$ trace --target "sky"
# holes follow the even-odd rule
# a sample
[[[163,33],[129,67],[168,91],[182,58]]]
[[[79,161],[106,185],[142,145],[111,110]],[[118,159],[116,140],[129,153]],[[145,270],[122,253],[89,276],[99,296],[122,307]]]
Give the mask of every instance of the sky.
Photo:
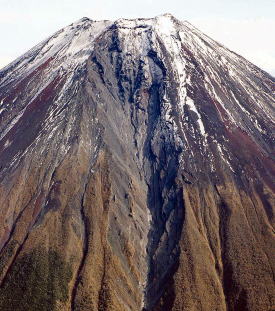
[[[0,0],[0,69],[4,66],[61,28],[83,17],[87,17],[97,20],[104,19],[115,20],[119,18],[152,17],[166,13],[170,13],[180,20],[187,20],[208,35],[249,60],[275,77],[275,0],[145,0],[129,1],[123,0],[24,0]]]

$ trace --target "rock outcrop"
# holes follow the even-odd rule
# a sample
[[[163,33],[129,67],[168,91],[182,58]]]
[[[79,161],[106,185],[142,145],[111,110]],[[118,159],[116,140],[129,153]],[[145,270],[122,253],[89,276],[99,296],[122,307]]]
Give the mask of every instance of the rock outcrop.
[[[181,22],[168,14],[151,19],[119,20],[115,22],[83,19],[61,30],[0,71],[0,311],[61,310],[86,311],[163,310],[230,311],[237,310],[266,311],[275,309],[274,281],[275,265],[274,213],[274,136],[274,78],[236,54],[211,39],[187,22]]]

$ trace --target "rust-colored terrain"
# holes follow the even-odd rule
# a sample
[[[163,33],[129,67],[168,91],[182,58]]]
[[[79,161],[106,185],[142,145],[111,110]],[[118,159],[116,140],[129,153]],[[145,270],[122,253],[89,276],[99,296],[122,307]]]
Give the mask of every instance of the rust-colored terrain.
[[[181,22],[167,14],[151,19],[94,21],[84,18],[61,30],[0,71],[0,311],[7,311],[206,311],[275,311],[274,170],[274,78],[205,35],[187,22]]]

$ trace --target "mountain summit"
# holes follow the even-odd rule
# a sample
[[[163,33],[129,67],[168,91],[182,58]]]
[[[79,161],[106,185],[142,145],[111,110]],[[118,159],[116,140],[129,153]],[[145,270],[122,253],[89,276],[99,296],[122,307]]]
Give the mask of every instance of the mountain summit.
[[[274,78],[235,53],[208,37],[189,23],[179,21],[169,13],[150,19],[120,19],[116,21],[95,21],[84,18],[60,30],[0,71],[0,311],[70,310],[75,311],[171,311],[235,311],[240,310],[265,311],[274,309],[275,242],[274,235],[274,135]]]

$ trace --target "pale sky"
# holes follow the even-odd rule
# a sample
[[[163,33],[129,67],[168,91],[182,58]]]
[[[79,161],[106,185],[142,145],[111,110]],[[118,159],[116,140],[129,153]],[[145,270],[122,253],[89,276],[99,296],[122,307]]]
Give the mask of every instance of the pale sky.
[[[165,13],[170,13],[181,20],[187,20],[211,37],[241,55],[268,72],[275,76],[275,0],[154,0],[138,0],[134,1],[118,0],[42,0],[0,0],[0,69],[4,66],[61,28],[85,16],[95,20],[106,19],[115,20],[119,18],[152,17]]]

